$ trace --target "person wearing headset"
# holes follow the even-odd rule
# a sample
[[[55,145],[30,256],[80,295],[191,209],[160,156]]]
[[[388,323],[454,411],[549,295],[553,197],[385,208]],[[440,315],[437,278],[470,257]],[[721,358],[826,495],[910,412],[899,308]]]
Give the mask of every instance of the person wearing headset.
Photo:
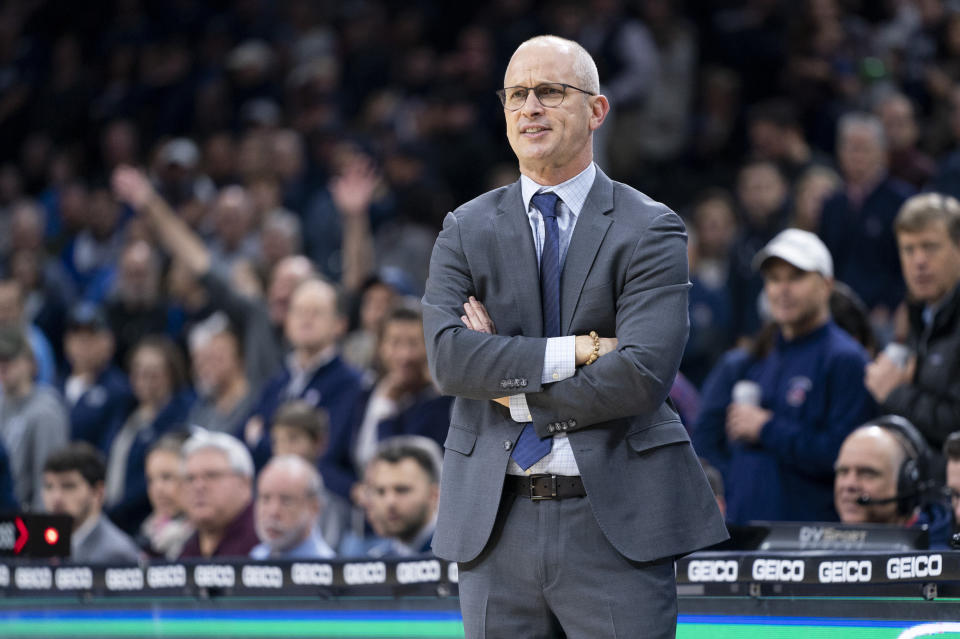
[[[946,461],[946,482],[945,493],[951,501],[953,520],[953,536],[951,541],[954,548],[960,548],[960,429],[949,435],[944,445],[943,450]]]
[[[898,416],[888,415],[868,422],[855,429],[844,441],[835,464],[834,502],[842,522],[847,524],[878,523],[916,528],[927,526],[930,548],[947,548],[952,526],[950,509],[938,495],[931,473],[931,452],[922,435],[908,420]]]

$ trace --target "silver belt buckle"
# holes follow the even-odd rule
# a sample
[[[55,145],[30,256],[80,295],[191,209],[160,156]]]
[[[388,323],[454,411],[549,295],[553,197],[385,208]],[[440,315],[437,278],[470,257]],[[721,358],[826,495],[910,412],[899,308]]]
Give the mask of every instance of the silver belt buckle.
[[[533,501],[547,500],[557,498],[557,476],[553,474],[539,474],[529,476],[530,482],[530,493],[529,498]],[[534,494],[534,489],[536,480],[545,477],[550,477],[550,495],[538,495]]]

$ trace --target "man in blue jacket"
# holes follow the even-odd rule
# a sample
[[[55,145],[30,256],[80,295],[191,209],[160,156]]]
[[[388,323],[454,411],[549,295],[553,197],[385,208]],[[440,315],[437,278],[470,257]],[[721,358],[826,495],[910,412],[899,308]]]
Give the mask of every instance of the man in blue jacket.
[[[814,234],[790,228],[777,235],[757,254],[754,264],[763,274],[765,295],[773,325],[760,335],[750,351],[738,350],[726,354],[704,383],[701,412],[693,433],[696,451],[720,470],[725,481],[728,520],[735,523],[757,520],[827,521],[838,519],[833,506],[833,464],[843,438],[856,426],[872,416],[874,405],[862,382],[867,356],[862,347],[830,319],[829,299],[833,284],[833,263],[828,249]]]

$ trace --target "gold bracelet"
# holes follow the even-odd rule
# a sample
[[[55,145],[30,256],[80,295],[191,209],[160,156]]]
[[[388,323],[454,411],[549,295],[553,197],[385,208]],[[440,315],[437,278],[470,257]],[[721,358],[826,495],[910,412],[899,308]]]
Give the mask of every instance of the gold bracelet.
[[[600,339],[596,331],[592,331],[588,334],[593,340],[593,348],[592,352],[586,361],[584,365],[589,365],[595,362],[599,357],[600,343]]]

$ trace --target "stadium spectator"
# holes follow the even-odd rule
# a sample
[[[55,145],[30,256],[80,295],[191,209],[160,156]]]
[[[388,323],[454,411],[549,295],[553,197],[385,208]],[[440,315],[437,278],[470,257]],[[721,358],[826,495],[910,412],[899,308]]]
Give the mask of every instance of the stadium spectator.
[[[29,510],[42,508],[43,504],[41,491],[43,466],[49,454],[67,443],[69,432],[68,416],[62,399],[52,387],[34,382],[36,365],[29,343],[20,329],[10,326],[0,326],[0,384],[4,392],[0,396],[0,436],[9,456],[16,498],[23,508]]]
[[[825,201],[821,215],[819,233],[834,259],[836,277],[850,286],[864,301],[873,315],[875,324],[885,325],[903,296],[903,281],[900,274],[892,223],[901,205],[913,192],[913,188],[889,176],[887,154],[889,146],[881,122],[873,115],[861,113],[850,113],[842,117],[837,127],[837,152],[838,164],[844,181],[842,189]]]
[[[378,275],[373,275],[363,284],[358,293],[359,301],[357,312],[357,326],[344,337],[342,350],[344,359],[359,370],[372,374],[376,359],[377,335],[380,324],[388,312],[394,305],[398,292],[396,284]]]
[[[211,220],[213,228],[213,237],[210,243],[210,256],[214,268],[228,268],[238,259],[255,260],[259,254],[259,244],[255,231],[258,221],[255,216],[254,204],[247,189],[234,185],[221,190],[213,205],[211,213]]]
[[[158,335],[169,334],[170,323],[166,306],[161,294],[161,264],[153,248],[146,241],[138,240],[127,245],[120,256],[116,274],[105,304],[108,321],[115,338],[115,361],[119,363],[126,362],[130,352],[137,343],[148,335]]]
[[[749,109],[747,127],[751,151],[754,157],[775,163],[790,184],[796,182],[801,175],[815,166],[830,166],[830,159],[824,154],[818,153],[807,141],[796,110],[793,104],[782,98],[775,98],[760,103]]]
[[[960,431],[956,431],[950,435],[944,445],[943,452],[946,459],[946,489],[951,503],[953,514],[953,534],[960,534]]]
[[[914,196],[906,202],[897,216],[895,226],[904,278],[909,292],[909,311],[910,331],[908,346],[913,355],[899,363],[887,354],[882,354],[867,368],[865,384],[884,411],[904,416],[922,433],[934,450],[939,450],[950,433],[960,428],[960,202],[949,196],[931,193]]]
[[[689,255],[691,288],[689,298],[690,332],[680,369],[698,387],[717,360],[731,345],[733,338],[733,310],[728,283],[731,260],[731,247],[737,231],[737,222],[730,196],[722,190],[712,190],[703,194],[694,207],[690,235]]]
[[[888,144],[888,164],[891,177],[898,179],[918,189],[923,188],[935,174],[936,166],[932,158],[918,148],[919,131],[913,102],[904,94],[896,92],[882,98],[876,106],[875,113],[880,118]]]
[[[242,335],[247,375],[251,385],[257,386],[276,373],[280,365],[282,346],[271,325],[272,318],[268,315],[262,299],[248,297],[234,290],[227,275],[214,267],[212,253],[204,244],[200,236],[178,217],[152,187],[144,175],[135,169],[125,166],[117,169],[113,175],[113,188],[118,198],[130,204],[147,222],[166,252],[172,256],[183,272],[184,288],[190,289],[196,299],[189,304],[197,321],[201,320],[218,310],[223,310]],[[280,277],[275,271],[274,278]]]
[[[8,274],[20,283],[23,296],[24,320],[42,330],[50,342],[56,355],[61,355],[63,329],[66,312],[76,297],[76,290],[61,261],[46,251],[46,214],[37,202],[30,200],[22,200],[11,207],[9,234],[9,253],[7,263]]]
[[[313,466],[317,466],[327,451],[329,440],[329,420],[327,412],[302,400],[293,400],[284,403],[277,409],[269,433],[272,452],[275,457],[297,455]],[[331,548],[337,548],[345,532],[353,523],[351,505],[348,499],[331,491],[325,484],[321,496],[324,506],[320,514],[317,527]],[[356,525],[362,528],[362,521]]]
[[[61,260],[72,279],[80,298],[103,303],[126,240],[125,228],[126,216],[120,204],[114,200],[108,188],[101,184],[90,189],[86,201],[87,205],[83,213],[83,227],[64,248],[61,254]]]
[[[291,298],[285,324],[285,333],[293,349],[287,358],[284,369],[267,383],[260,395],[253,412],[244,427],[244,438],[254,451],[255,460],[261,465],[270,456],[269,443],[265,430],[272,421],[279,404],[291,399],[302,399],[314,406],[323,408],[329,413],[331,441],[340,436],[340,431],[349,432],[351,413],[360,393],[360,374],[343,362],[338,353],[338,341],[343,335],[345,324],[339,293],[333,285],[319,279],[309,279],[297,286]],[[321,465],[321,473],[325,475],[330,456],[329,451]]]
[[[150,556],[174,559],[179,556],[186,541],[194,531],[187,519],[184,505],[183,462],[181,454],[183,445],[188,437],[186,433],[169,433],[158,440],[148,450],[144,466],[151,511],[141,526],[137,540],[139,544]]]
[[[345,497],[350,497],[358,478],[375,452],[378,442],[399,435],[424,435],[442,445],[449,427],[452,398],[440,395],[433,383],[428,369],[423,331],[422,314],[418,304],[398,306],[389,311],[379,325],[377,353],[377,367],[381,373],[375,383],[365,388],[353,413],[350,428],[332,432],[324,478],[331,489]]]
[[[762,324],[760,295],[763,288],[762,278],[757,274],[753,264],[754,256],[766,244],[785,226],[788,212],[788,185],[776,165],[769,161],[751,161],[740,168],[737,181],[737,198],[743,213],[740,229],[732,245],[729,275],[727,286],[731,295],[735,336],[743,336],[755,333]]]
[[[235,332],[225,314],[217,312],[193,327],[189,336],[189,349],[196,390],[198,398],[191,408],[186,421],[191,426],[199,426],[209,430],[234,433],[250,413],[256,393],[247,380],[239,336]]]
[[[70,439],[86,441],[106,453],[109,445],[109,439],[116,433],[131,410],[134,399],[126,374],[112,364],[114,348],[114,339],[102,309],[89,302],[81,302],[69,311],[64,342],[64,350],[70,371],[62,383],[62,391],[70,412]]]
[[[853,431],[842,443],[835,465],[834,502],[841,521],[848,524],[871,523],[889,524],[913,528],[927,527],[931,548],[946,548],[951,528],[951,517],[946,503],[934,498],[930,451],[922,435],[905,419],[895,416],[886,416],[871,421]]]
[[[112,520],[121,528],[131,534],[135,533],[149,512],[149,504],[143,468],[147,450],[161,435],[186,428],[185,419],[193,399],[193,393],[187,386],[186,370],[182,355],[170,338],[149,335],[136,344],[130,354],[129,376],[136,404],[118,429],[107,438],[107,473],[105,495],[105,505]]]
[[[441,460],[441,449],[430,439],[420,436],[400,436],[381,442],[364,475],[366,509],[370,524],[379,538],[367,551],[369,557],[405,557],[429,552],[436,521],[436,514],[439,497],[439,483]]]
[[[84,563],[136,563],[142,554],[132,539],[114,525],[102,512],[105,474],[106,470],[102,454],[87,442],[75,442],[50,454],[43,466],[43,479],[42,494],[44,509],[49,513],[70,515],[72,519],[71,553],[70,558],[74,561]]]
[[[251,550],[250,556],[255,559],[301,559],[332,558],[334,553],[317,529],[316,523],[323,508],[323,482],[315,467],[298,456],[289,455],[273,457],[261,471],[258,478],[255,505],[256,532],[261,542]]]
[[[793,209],[788,223],[791,227],[816,233],[819,228],[824,201],[836,192],[840,185],[839,175],[831,168],[819,165],[814,165],[809,168],[798,177],[794,185],[793,194]]]
[[[828,308],[833,279],[832,262],[828,250],[814,234],[796,229],[783,231],[758,253],[754,263],[761,272],[774,326],[748,351],[736,349],[723,357],[704,384],[700,418],[692,434],[696,450],[722,473],[726,488],[727,518],[735,524],[754,520],[827,521],[836,520],[832,499],[833,461],[844,437],[872,414],[874,406],[865,388],[857,383],[868,360],[862,347],[832,321]]]
[[[188,519],[195,531],[185,544],[180,557],[246,557],[259,542],[255,531],[252,500],[254,468],[250,453],[240,441],[228,434],[200,432],[189,439],[183,446],[183,478],[185,485],[185,507]]]
[[[19,281],[15,279],[0,279],[0,326],[7,327],[22,332],[29,344],[34,364],[34,375],[37,382],[48,385],[56,384],[56,364],[53,350],[49,341],[42,331],[35,325],[26,321],[24,292]]]

